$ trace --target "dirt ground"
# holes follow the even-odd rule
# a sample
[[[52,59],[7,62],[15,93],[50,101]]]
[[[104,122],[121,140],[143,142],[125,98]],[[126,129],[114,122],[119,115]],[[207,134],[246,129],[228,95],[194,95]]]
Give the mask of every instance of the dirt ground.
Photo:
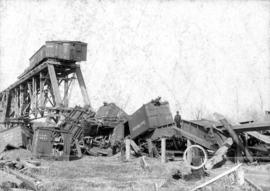
[[[155,159],[146,157],[145,159],[149,166],[149,168],[143,168],[141,158],[133,158],[128,162],[121,161],[121,156],[117,155],[112,157],[99,157],[85,156],[81,159],[70,161],[51,161],[41,160],[41,167],[34,169],[29,169],[28,172],[38,178],[41,179],[46,190],[59,191],[80,191],[84,190],[95,191],[107,190],[112,191],[121,190],[142,191],[140,190],[154,191],[158,190],[163,191],[168,191],[179,190],[188,191],[212,178],[233,167],[236,164],[229,163],[219,168],[209,171],[209,175],[201,179],[186,181],[182,179],[175,180],[172,175],[179,171],[182,175],[190,173],[190,171],[182,161],[171,161],[165,164],[162,164],[159,159]],[[246,176],[252,179],[257,183],[259,182],[265,190],[270,190],[270,165],[250,166],[244,165],[243,168]],[[226,176],[206,187],[201,190],[256,190],[246,183],[242,186],[238,186],[235,180],[235,176],[231,174],[232,175]],[[5,155],[7,159],[9,156],[18,157],[15,153],[18,153],[14,151]],[[31,158],[31,156],[25,153],[20,157]]]

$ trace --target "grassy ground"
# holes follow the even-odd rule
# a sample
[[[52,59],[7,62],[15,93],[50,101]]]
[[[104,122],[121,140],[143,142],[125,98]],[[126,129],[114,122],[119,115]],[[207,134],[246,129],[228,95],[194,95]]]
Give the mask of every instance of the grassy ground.
[[[210,172],[209,176],[199,180],[186,181],[181,179],[177,180],[173,179],[172,176],[176,171],[180,171],[183,175],[189,173],[190,169],[186,168],[182,161],[173,162],[169,162],[165,164],[161,164],[159,159],[146,158],[146,160],[149,165],[149,169],[143,169],[142,167],[140,158],[134,158],[128,162],[123,162],[119,156],[109,157],[95,157],[85,156],[81,159],[72,161],[42,161],[43,168],[39,170],[33,170],[30,172],[43,180],[45,188],[49,190],[59,191],[64,190],[70,191],[77,190],[87,190],[95,191],[108,190],[113,191],[124,190],[139,191],[143,190],[148,191],[154,191],[159,190],[163,191],[180,190],[190,190],[196,186],[201,184],[208,180],[229,169],[235,165],[227,165]],[[237,185],[234,175],[226,176],[206,187],[202,190],[256,190],[246,184],[241,187]]]
[[[71,191],[75,190],[82,191],[82,190],[97,191],[105,190],[112,191],[124,190],[137,191],[145,190],[150,191],[157,191],[155,190],[166,191],[180,190],[187,191],[195,187],[231,168],[234,164],[228,164],[209,172],[209,176],[203,178],[199,180],[186,181],[182,179],[176,180],[171,177],[177,171],[187,175],[190,171],[182,161],[169,162],[165,164],[162,164],[159,159],[146,158],[146,162],[149,164],[149,168],[144,169],[141,162],[141,158],[133,158],[128,162],[122,161],[120,156],[106,157],[98,157],[84,156],[83,158],[71,161],[51,161],[41,160],[42,166],[37,169],[29,169],[28,172],[43,181],[44,186],[47,190],[58,191]],[[233,174],[222,178],[219,180],[204,188],[201,190],[218,190],[222,191],[233,190],[255,190],[246,183],[242,186],[237,185]],[[246,176],[253,178],[253,174],[258,174],[258,179],[253,179],[257,184],[260,180],[260,176],[267,181],[270,177],[270,165],[253,167],[255,166],[245,166]],[[15,157],[13,152],[8,154]],[[265,186],[266,190],[270,183],[268,180],[269,184]]]

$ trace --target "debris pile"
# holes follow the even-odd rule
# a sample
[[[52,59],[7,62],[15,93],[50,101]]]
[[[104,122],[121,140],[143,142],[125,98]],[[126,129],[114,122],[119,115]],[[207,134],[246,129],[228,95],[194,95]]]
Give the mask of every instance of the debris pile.
[[[145,104],[133,113],[129,115],[114,103],[105,103],[95,112],[91,106],[80,67],[76,62],[85,61],[87,44],[76,41],[47,41],[30,59],[30,65],[19,77],[17,81],[0,93],[0,172],[11,174],[24,183],[26,187],[35,190],[40,189],[40,180],[24,172],[28,168],[34,168],[33,160],[15,160],[18,158],[7,158],[13,148],[17,151],[28,149],[34,157],[51,160],[71,160],[81,158],[85,155],[100,156],[111,156],[121,152],[121,158],[125,161],[130,161],[131,156],[142,157],[141,162],[144,169],[149,169],[149,165],[146,163],[145,156],[153,158],[160,158],[162,163],[172,160],[184,160],[186,166],[190,168],[190,176],[182,176],[180,171],[177,177],[185,180],[206,176],[208,171],[221,166],[228,161],[240,163],[270,162],[270,121],[254,122],[255,121],[242,122],[233,126],[225,117],[218,113],[214,113],[215,121],[205,119],[197,120],[183,120],[179,115],[174,120],[168,101],[161,101],[161,96]],[[72,108],[68,107],[71,84],[74,80],[78,81],[84,103],[84,107],[77,106]],[[231,170],[210,181],[211,182],[236,170],[241,165],[238,165]],[[19,184],[11,182],[1,184],[11,187],[24,187]],[[196,190],[209,183],[205,184],[193,189]]]
[[[37,191],[38,190],[44,190],[42,180],[39,179],[32,174],[28,171],[29,169],[38,168],[42,164],[38,161],[32,160],[31,159],[25,160],[20,160],[20,158],[17,158],[17,160],[0,160],[0,178],[1,176],[0,183],[0,187],[4,190],[11,190],[9,189],[17,188],[31,190]]]

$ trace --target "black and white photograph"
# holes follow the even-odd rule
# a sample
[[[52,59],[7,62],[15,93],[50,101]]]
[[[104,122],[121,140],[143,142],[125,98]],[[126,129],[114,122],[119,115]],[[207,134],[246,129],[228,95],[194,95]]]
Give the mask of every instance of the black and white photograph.
[[[270,0],[12,0],[0,0],[0,191],[259,191],[270,191]]]

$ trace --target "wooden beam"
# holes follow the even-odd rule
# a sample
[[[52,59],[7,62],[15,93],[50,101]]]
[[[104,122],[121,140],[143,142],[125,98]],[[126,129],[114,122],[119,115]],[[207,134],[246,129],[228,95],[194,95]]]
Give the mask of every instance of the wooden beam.
[[[237,170],[242,164],[241,163],[236,166],[228,170],[217,176],[202,184],[192,189],[191,191],[194,191],[199,190],[199,189],[204,187],[210,184],[223,177]]]
[[[3,94],[2,103],[3,101],[2,114],[0,116],[0,121],[3,122],[6,120],[8,107],[9,103],[10,98],[9,100],[10,91],[4,91]]]
[[[32,87],[30,82],[27,82],[28,93],[30,100],[29,99],[30,106],[30,110],[33,111],[33,107],[32,109],[33,103],[32,105],[33,100]]]
[[[147,139],[148,151],[148,153],[150,157],[154,157],[153,150],[153,144],[151,139]]]
[[[22,84],[20,84],[19,89],[20,89],[19,102],[19,113],[21,117],[23,114],[24,99],[24,95],[25,91]]]
[[[45,79],[44,81],[44,76],[42,72],[40,72],[39,77],[39,84],[40,82],[39,88],[40,92],[39,105],[38,103],[39,107],[44,108],[45,104],[44,106],[45,102],[44,89]],[[44,112],[42,111],[40,113],[42,117],[44,114]]]
[[[208,170],[212,169],[214,166],[215,165],[223,161],[224,160],[224,156],[225,156],[228,150],[231,146],[233,143],[233,142],[232,138],[228,138],[218,150],[214,153],[213,157],[206,162],[205,167]]]
[[[76,139],[75,142],[75,144],[77,152],[77,157],[81,158],[82,156],[81,148],[80,147],[78,139]]]
[[[126,153],[125,151],[126,155],[126,161],[129,161],[130,159],[130,139],[126,139],[125,142],[125,147]]]
[[[161,161],[162,163],[166,163],[166,138],[161,138]]]
[[[54,66],[49,64],[48,67],[49,74],[51,82],[51,84],[53,91],[53,95],[55,99],[57,107],[58,106],[62,105],[61,104],[61,97],[59,88],[57,79],[55,71]]]
[[[32,79],[32,110],[35,117],[37,117],[37,86],[36,79],[34,76]]]
[[[141,153],[139,146],[131,139],[130,138],[130,143],[131,147],[135,153],[135,154],[140,155]]]
[[[250,162],[253,162],[253,158],[252,155],[251,155],[246,147],[244,147],[243,143],[241,141],[238,136],[233,129],[231,124],[227,121],[225,117],[220,114],[216,113],[214,113],[214,115],[222,124],[226,129],[236,144],[238,148],[239,148],[245,152],[246,156]]]
[[[256,138],[265,143],[270,144],[270,136],[261,134],[261,133],[255,131],[253,132],[252,130],[251,132],[247,132],[247,134],[251,136]]]
[[[83,98],[84,102],[84,104],[91,107],[90,101],[89,98],[86,87],[83,77],[80,67],[77,67],[76,70],[76,74],[79,84]]]
[[[64,94],[63,103],[65,107],[68,107],[69,102],[68,97],[69,86],[68,83],[69,80],[67,76],[64,80]]]
[[[203,136],[207,136],[209,135],[205,132],[204,132],[198,128],[192,127],[194,126],[188,126],[191,128],[182,128],[180,129],[176,127],[173,127],[179,134],[188,139],[192,141],[197,144],[201,145],[206,148],[214,151],[218,149],[214,147],[214,143],[213,143],[208,140],[202,138]],[[195,132],[197,133],[194,133]]]
[[[14,90],[15,90],[14,100],[15,108],[14,107],[15,111],[15,117],[19,117],[20,116],[19,111],[19,88],[16,87]]]
[[[35,190],[40,190],[43,186],[41,181],[37,179],[33,178],[29,176],[27,176],[21,173],[16,171],[9,168],[7,169],[7,173],[9,173],[16,176],[19,179],[25,183],[26,185]]]

